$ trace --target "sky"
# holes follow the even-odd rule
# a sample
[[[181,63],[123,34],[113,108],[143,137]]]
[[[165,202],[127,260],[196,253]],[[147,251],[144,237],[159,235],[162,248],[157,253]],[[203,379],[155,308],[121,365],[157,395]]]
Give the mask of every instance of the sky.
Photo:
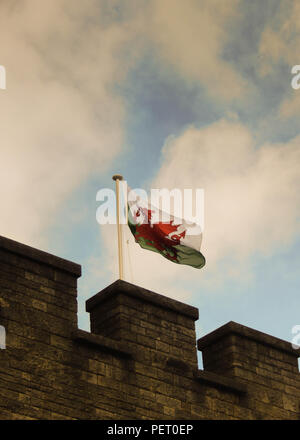
[[[300,256],[300,90],[291,86],[293,66],[300,65],[300,3],[296,0],[147,0],[53,0],[47,3],[36,0],[0,1],[0,64],[6,69],[6,90],[0,90],[0,129],[1,137],[0,192],[1,201],[0,234],[81,264],[84,275],[79,279],[78,322],[80,327],[89,331],[89,317],[85,310],[85,301],[118,278],[116,228],[112,225],[99,225],[96,220],[98,189],[113,188],[112,174],[121,173],[132,188],[203,188],[205,193],[205,226],[201,251],[206,257],[206,266],[200,270],[175,264],[155,253],[140,249],[125,226],[125,280],[199,308],[199,320],[196,326],[198,338],[231,320],[286,340],[292,341],[292,328],[300,323],[299,276]]]

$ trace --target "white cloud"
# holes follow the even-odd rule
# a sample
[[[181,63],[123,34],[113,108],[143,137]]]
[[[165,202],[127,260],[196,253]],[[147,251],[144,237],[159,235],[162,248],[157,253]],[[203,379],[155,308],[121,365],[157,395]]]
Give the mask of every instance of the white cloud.
[[[300,3],[296,0],[281,0],[277,13],[273,18],[272,22],[268,23],[261,36],[259,51],[261,62],[261,72],[263,75],[272,73],[272,69],[279,61],[283,60],[288,63],[291,67],[298,63],[297,55],[299,50],[300,38],[300,24],[299,20],[300,14]]]
[[[235,70],[221,58],[230,20],[237,16],[238,0],[231,0],[225,4],[209,0],[202,1],[201,6],[195,0],[181,1],[153,1],[149,3],[132,2],[125,7],[122,3],[92,0],[82,1],[55,0],[46,3],[38,0],[28,0],[21,2],[2,2],[0,6],[1,37],[0,42],[1,65],[6,66],[7,78],[7,90],[1,91],[0,100],[1,161],[0,166],[0,194],[2,206],[0,222],[1,234],[38,246],[44,245],[45,229],[54,221],[57,210],[71,193],[89,176],[95,172],[101,173],[122,149],[125,108],[123,99],[114,92],[114,86],[122,81],[142,50],[148,38],[155,43],[163,61],[170,63],[188,80],[200,82],[215,97],[226,100],[240,96],[243,92],[243,80]]]
[[[203,246],[209,265],[214,265],[223,258],[233,256],[238,259],[261,254],[266,255],[289,243],[299,231],[298,221],[300,201],[299,185],[300,165],[300,136],[284,144],[265,144],[256,149],[251,134],[242,124],[222,120],[202,129],[189,128],[180,137],[169,140],[164,149],[164,162],[155,181],[155,185],[173,187],[199,187],[205,189],[205,226]]]
[[[222,52],[228,38],[231,21],[239,17],[239,0],[231,0],[224,2],[216,0],[204,0],[200,2],[196,0],[153,0],[148,19],[148,25],[153,40],[156,44],[163,60],[169,62],[182,75],[185,80],[194,81],[201,84],[213,98],[230,101],[243,96],[249,87],[246,82],[233,66],[222,57]]]
[[[262,76],[272,76],[276,71],[276,67],[282,63],[288,64],[289,68],[286,74],[281,80],[287,84],[290,84],[292,79],[291,69],[295,65],[299,64],[300,30],[300,3],[296,0],[282,0],[277,13],[273,18],[272,22],[267,24],[261,36],[259,48],[260,62],[258,66],[258,70]],[[279,117],[286,118],[299,115],[300,106],[300,94],[291,88],[291,94],[283,100],[279,108],[278,113]]]
[[[29,0],[22,2],[2,2],[0,6],[0,19],[1,33],[0,46],[1,62],[7,69],[7,89],[0,94],[0,121],[1,143],[0,180],[1,213],[0,224],[1,234],[36,245],[41,245],[45,229],[54,219],[56,211],[71,192],[91,173],[103,171],[121,149],[123,134],[124,106],[122,100],[113,91],[113,86],[124,78],[130,63],[120,49],[134,37],[135,32],[130,24],[111,22],[99,27],[103,14],[101,2],[90,0],[86,2],[59,0],[44,2],[36,0]]]
[[[295,90],[297,91],[293,91],[293,96],[290,97],[283,100],[280,106],[279,111],[279,116],[282,118],[296,117],[299,115],[300,111],[300,90]]]
[[[154,182],[152,187],[181,188],[205,188],[205,228],[203,238],[202,251],[208,262],[204,269],[198,270],[185,266],[179,266],[152,252],[143,250],[130,238],[131,263],[134,271],[134,280],[130,276],[127,253],[125,256],[127,280],[178,299],[185,301],[197,285],[200,291],[203,287],[214,288],[221,287],[225,280],[233,279],[239,283],[245,284],[252,282],[251,257],[269,257],[277,251],[288,247],[299,233],[300,195],[300,136],[284,144],[266,144],[256,149],[250,131],[240,123],[221,120],[200,130],[190,126],[178,137],[170,137],[163,148],[163,163]],[[118,279],[115,228],[102,225],[102,237],[107,248],[113,253],[108,257],[109,271],[113,274],[112,279]]]

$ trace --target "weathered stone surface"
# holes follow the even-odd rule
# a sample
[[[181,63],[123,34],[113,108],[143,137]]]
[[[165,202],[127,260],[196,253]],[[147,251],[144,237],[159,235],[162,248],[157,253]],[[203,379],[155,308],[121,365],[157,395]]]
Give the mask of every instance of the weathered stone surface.
[[[119,280],[87,301],[87,309],[90,313],[92,333],[77,329],[77,279],[81,273],[80,266],[0,236],[0,324],[6,328],[6,349],[0,350],[0,420],[35,419],[275,419],[299,419],[300,384],[297,358],[300,353],[292,348],[289,343],[238,324],[231,322],[198,340],[198,348],[203,352],[204,372],[197,369],[195,322],[198,318],[198,309]]]

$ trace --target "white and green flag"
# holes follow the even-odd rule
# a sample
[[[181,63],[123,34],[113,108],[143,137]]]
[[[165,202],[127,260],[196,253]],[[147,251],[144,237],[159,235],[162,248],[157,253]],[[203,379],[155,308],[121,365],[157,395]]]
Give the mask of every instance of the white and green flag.
[[[166,258],[176,263],[187,265],[200,269],[205,265],[205,258],[200,250],[202,239],[202,231],[200,225],[186,221],[164,213],[163,212],[137,197],[133,202],[128,199],[128,225],[137,243],[143,248],[159,253]],[[170,219],[167,222],[162,220],[166,218]]]

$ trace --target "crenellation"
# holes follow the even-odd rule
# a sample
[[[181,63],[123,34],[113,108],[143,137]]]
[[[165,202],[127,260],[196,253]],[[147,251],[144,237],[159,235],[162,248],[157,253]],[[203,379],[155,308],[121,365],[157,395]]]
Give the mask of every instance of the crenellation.
[[[118,280],[88,300],[86,306],[91,318],[91,333],[77,329],[77,279],[82,273],[79,265],[5,238],[0,236],[0,324],[6,329],[6,349],[0,350],[0,419],[53,419],[228,419],[299,419],[300,383],[297,359],[300,353],[292,348],[289,343],[233,322],[227,324],[196,341],[195,322],[198,318],[198,309],[131,284]],[[204,370],[198,370],[197,348],[202,351]]]

